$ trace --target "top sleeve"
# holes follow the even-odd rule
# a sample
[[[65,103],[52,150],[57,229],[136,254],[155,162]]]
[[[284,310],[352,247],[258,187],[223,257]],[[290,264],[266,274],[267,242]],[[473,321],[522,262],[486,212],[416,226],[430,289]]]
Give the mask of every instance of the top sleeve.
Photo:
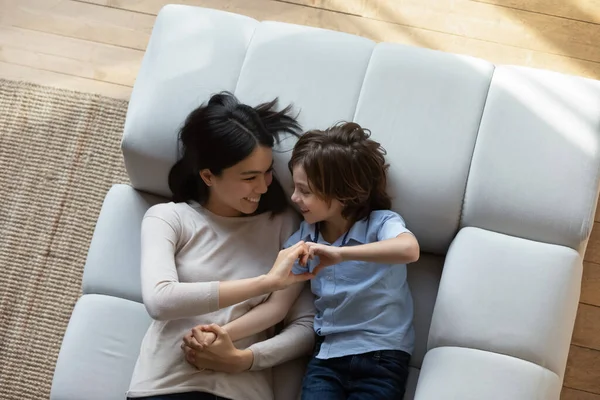
[[[143,302],[148,312],[153,319],[160,320],[171,320],[195,316],[213,312],[219,309],[219,281],[180,283],[175,260],[177,244],[182,234],[182,228],[179,217],[173,208],[171,204],[161,204],[151,207],[143,218],[141,232],[141,278]]]

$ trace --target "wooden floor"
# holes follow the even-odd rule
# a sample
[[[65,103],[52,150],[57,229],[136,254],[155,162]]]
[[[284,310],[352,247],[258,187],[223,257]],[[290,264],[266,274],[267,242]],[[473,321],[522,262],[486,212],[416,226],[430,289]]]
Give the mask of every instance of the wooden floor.
[[[99,93],[113,97],[128,99],[157,13],[163,5],[171,2],[198,5],[241,13],[252,17],[308,25],[354,33],[374,40],[405,43],[483,58],[495,63],[525,65],[593,78],[600,79],[600,0],[275,0],[0,0],[0,77],[23,80],[60,87]],[[596,222],[586,255],[581,300],[564,385],[562,400],[600,400],[600,223]]]

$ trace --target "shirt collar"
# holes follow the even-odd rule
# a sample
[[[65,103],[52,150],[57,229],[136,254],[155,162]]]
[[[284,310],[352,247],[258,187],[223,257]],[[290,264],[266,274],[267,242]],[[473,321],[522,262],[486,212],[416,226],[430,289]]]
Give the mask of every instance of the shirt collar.
[[[368,217],[354,223],[348,232],[344,234],[342,246],[346,245],[351,239],[364,245],[367,241],[367,236],[369,221]],[[321,240],[322,238],[319,231],[318,223],[316,224],[312,224],[302,239],[305,241],[318,242],[319,237]]]

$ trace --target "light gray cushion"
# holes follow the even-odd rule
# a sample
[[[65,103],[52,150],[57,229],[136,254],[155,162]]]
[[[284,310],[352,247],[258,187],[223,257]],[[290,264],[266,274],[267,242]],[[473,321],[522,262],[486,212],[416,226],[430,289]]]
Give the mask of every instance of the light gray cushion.
[[[581,258],[575,250],[561,246],[546,244],[513,237],[476,228],[464,228],[458,234],[447,255],[431,325],[428,345],[429,349],[446,346],[466,347],[505,354],[537,364],[563,377],[579,298],[582,269]]]
[[[372,130],[374,140],[379,140],[387,151],[387,159],[390,164],[388,190],[394,199],[393,206],[403,217],[418,239],[422,250],[444,255],[458,229],[463,197],[473,150],[494,67],[490,63],[474,58],[407,46],[383,43],[376,47],[369,65],[358,104],[355,121]]]
[[[466,348],[446,347],[432,350],[428,352],[419,375],[419,380],[414,400],[531,400],[535,399],[544,400],[559,400],[561,385],[561,379],[554,373],[542,367],[526,361],[504,355]]]
[[[168,171],[177,158],[177,133],[190,111],[208,100],[212,94],[225,90],[234,91],[244,59],[247,47],[258,24],[256,20],[241,15],[181,5],[168,5],[163,8],[157,18],[131,97],[125,125],[122,146],[127,171],[133,186],[138,189],[167,197],[171,195],[167,182]]]
[[[77,302],[67,328],[58,358],[50,396],[50,400],[123,400],[129,385],[134,366],[139,352],[141,341],[150,323],[150,319],[143,305],[139,303],[110,296],[89,294],[82,296]]]
[[[140,242],[141,222],[146,210],[153,205],[167,200],[163,198],[139,192],[128,185],[115,185],[110,189],[105,198],[93,235],[85,265],[82,284],[84,293],[106,294],[141,302],[140,261]]]
[[[474,226],[534,240],[563,245],[578,249],[591,230],[598,191],[600,144],[600,82],[551,72],[518,67],[499,66],[495,70],[480,128],[465,197],[464,216],[461,226]]]

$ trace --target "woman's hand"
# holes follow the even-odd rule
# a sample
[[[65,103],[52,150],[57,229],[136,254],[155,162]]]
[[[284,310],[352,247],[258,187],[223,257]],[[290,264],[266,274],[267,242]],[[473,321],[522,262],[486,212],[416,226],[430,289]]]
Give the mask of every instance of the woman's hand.
[[[280,290],[296,283],[308,280],[314,277],[313,273],[293,274],[292,270],[294,263],[298,260],[301,265],[305,265],[309,257],[309,249],[307,245],[304,241],[299,241],[298,243],[286,249],[280,251],[276,260],[270,272],[266,275],[273,288],[273,291]]]
[[[318,256],[319,258],[319,263],[312,272],[313,275],[317,275],[323,268],[333,265],[338,264],[344,261],[342,253],[343,252],[342,248],[315,243],[309,242],[307,246],[309,250],[309,259]]]
[[[194,328],[184,338],[181,347],[185,354],[186,361],[200,370],[210,370],[229,373],[238,373],[250,369],[254,360],[253,354],[251,350],[240,350],[235,347],[228,334],[224,329],[214,323],[210,325],[200,325]],[[205,333],[210,333],[216,336],[215,340],[209,347],[203,347],[199,345],[199,340],[203,340]]]

